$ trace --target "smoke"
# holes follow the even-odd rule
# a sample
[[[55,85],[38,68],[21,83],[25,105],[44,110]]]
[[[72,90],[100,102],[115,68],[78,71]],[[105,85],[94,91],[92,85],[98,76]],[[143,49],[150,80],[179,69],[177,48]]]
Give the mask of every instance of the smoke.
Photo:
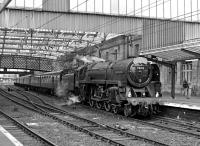
[[[77,55],[76,54],[75,59],[85,62],[83,63],[87,63],[100,62],[105,62],[105,60],[101,58],[99,58],[95,56],[90,56],[86,55],[88,56]]]
[[[56,89],[56,94],[58,97],[62,97],[61,98],[66,96],[68,92],[67,91],[68,83],[66,82],[67,83],[60,82],[62,83],[59,83]]]
[[[66,102],[67,105],[71,105],[77,103],[79,103],[80,102],[78,98],[78,96],[72,95],[71,95]]]
[[[56,89],[56,95],[61,98],[63,98],[66,102],[67,105],[72,105],[72,104],[80,102],[78,98],[78,96],[76,96],[71,92],[68,90],[68,86],[69,86],[67,82],[61,81],[63,82],[59,83]],[[87,63],[100,62],[102,62],[106,61],[104,59],[93,56],[87,56],[77,55],[76,54],[75,59],[85,62],[83,63]]]
[[[69,83],[65,82],[66,83],[62,82],[60,83],[59,83],[56,89],[56,95],[61,98],[66,102],[66,105],[71,105],[77,103],[79,103],[80,102],[77,95],[76,97],[72,92],[68,90],[68,84]]]

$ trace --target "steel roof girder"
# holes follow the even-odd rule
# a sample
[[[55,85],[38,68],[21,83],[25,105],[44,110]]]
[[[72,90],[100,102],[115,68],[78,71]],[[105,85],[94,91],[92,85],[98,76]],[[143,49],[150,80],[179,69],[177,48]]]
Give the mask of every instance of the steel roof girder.
[[[0,6],[0,13],[6,8],[11,1],[12,0],[4,0],[2,4]]]
[[[50,50],[46,50],[31,48],[32,49],[28,48],[19,48],[9,47],[11,48],[8,47],[3,48],[6,50],[11,50],[18,51],[16,50],[25,51],[33,51],[31,50],[38,51],[48,51]],[[64,51],[58,51],[52,50],[50,51],[59,53],[64,54]],[[1,50],[3,49],[1,48],[0,48]]]

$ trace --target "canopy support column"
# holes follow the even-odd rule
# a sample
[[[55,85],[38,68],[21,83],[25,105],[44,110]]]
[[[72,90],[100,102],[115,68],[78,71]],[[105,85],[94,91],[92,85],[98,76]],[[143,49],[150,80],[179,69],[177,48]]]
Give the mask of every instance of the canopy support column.
[[[173,63],[171,66],[171,73],[172,71],[171,78],[171,96],[174,100],[175,96],[175,66]]]

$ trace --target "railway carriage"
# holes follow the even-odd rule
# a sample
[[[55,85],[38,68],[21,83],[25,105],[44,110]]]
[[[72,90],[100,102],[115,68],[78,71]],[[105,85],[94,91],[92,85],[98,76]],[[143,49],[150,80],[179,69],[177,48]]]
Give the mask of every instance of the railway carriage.
[[[30,79],[31,75],[28,75],[20,77],[15,80],[15,85],[17,85],[23,87],[28,87],[30,84]]]
[[[27,89],[31,89],[40,91],[44,91],[49,93],[54,94],[55,90],[60,82],[61,78],[61,72],[63,71],[58,71],[54,72],[50,72],[44,73],[37,75],[29,75],[20,77],[17,79],[16,80],[15,85],[18,85],[26,88]]]
[[[31,89],[32,87],[34,90],[34,87],[36,87],[40,86],[40,77],[36,75],[35,76],[31,75],[33,76],[30,76],[30,84],[29,84]]]
[[[55,90],[57,87],[60,81],[60,75],[62,71],[57,71],[55,72],[50,72],[39,75],[40,81],[40,85],[41,83],[40,87],[44,90],[46,89],[48,91],[52,94],[54,94]]]

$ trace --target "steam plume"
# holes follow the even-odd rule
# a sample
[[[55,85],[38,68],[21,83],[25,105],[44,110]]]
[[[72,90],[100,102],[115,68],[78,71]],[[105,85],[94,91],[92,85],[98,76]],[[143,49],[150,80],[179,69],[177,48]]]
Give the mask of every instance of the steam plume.
[[[70,105],[80,102],[78,99],[78,96],[76,96],[71,92],[68,90],[68,84],[69,83],[65,82],[66,83],[62,82],[59,84],[58,85],[56,89],[56,95],[59,97],[63,98],[66,102],[67,105]]]
[[[99,62],[105,62],[105,60],[101,58],[99,58],[95,56],[90,56],[86,55],[88,56],[76,55],[75,58],[76,59],[83,61],[84,63],[88,63]]]

